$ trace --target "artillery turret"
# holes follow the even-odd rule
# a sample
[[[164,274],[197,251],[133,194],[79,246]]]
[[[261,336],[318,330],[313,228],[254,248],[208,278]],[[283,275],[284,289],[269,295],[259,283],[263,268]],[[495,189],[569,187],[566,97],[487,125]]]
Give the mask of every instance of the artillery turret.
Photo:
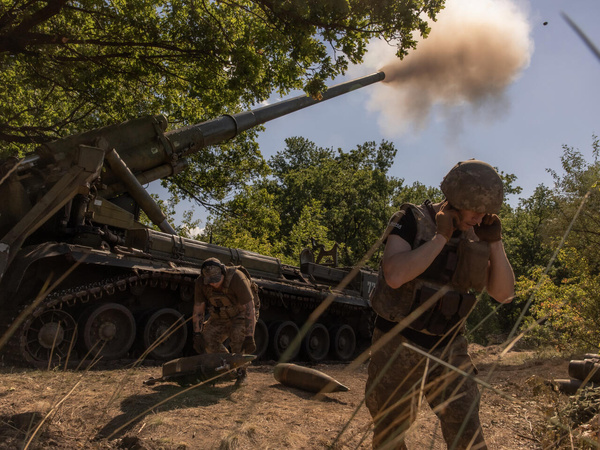
[[[23,159],[0,162],[0,195],[5,200],[0,208],[0,306],[5,323],[0,331],[0,346],[9,357],[17,356],[33,364],[76,361],[96,356],[111,360],[142,355],[164,361],[178,357],[186,346],[193,295],[193,283],[205,258],[217,257],[225,264],[244,264],[259,286],[262,303],[256,338],[260,357],[269,350],[274,358],[280,358],[312,311],[332,292],[336,300],[310,329],[303,340],[303,357],[319,361],[329,356],[342,360],[351,358],[359,339],[370,337],[367,317],[371,314],[367,296],[376,279],[371,270],[359,269],[344,289],[335,288],[351,269],[318,264],[307,254],[299,267],[285,266],[276,258],[179,237],[143,185],[181,172],[187,165],[186,157],[212,145],[217,145],[255,126],[384,79],[381,72],[329,88],[320,100],[302,96],[246,112],[226,116],[167,132],[167,120],[161,116],[145,117],[60,139],[43,145]],[[160,229],[160,233],[144,226],[138,220],[141,208]]]

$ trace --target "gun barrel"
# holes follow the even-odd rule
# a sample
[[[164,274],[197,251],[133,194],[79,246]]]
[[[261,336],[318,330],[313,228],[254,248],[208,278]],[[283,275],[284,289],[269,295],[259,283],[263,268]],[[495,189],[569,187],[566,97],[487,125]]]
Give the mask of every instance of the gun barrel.
[[[167,132],[167,119],[162,116],[154,116],[142,117],[125,122],[73,135],[41,145],[36,151],[22,160],[17,168],[18,171],[28,171],[33,166],[43,167],[46,161],[55,161],[66,169],[77,159],[80,145],[97,146],[101,142],[107,151],[115,149],[125,164],[135,176],[139,183],[144,184],[176,174],[187,166],[186,156],[197,152],[208,146],[224,142],[253,127],[316,104],[383,80],[386,76],[382,71],[345,82],[331,87],[318,99],[303,95],[252,110],[224,116]],[[111,168],[106,168],[102,175],[102,180],[106,188],[99,192],[101,197],[110,198],[127,191],[127,187]]]
[[[166,133],[176,152],[183,155],[193,153],[205,147],[226,141],[251,128],[299,110],[383,80],[385,76],[384,72],[378,72],[373,74],[345,82],[331,87],[318,99],[305,95],[300,96],[248,111],[224,116],[198,124],[182,128]]]

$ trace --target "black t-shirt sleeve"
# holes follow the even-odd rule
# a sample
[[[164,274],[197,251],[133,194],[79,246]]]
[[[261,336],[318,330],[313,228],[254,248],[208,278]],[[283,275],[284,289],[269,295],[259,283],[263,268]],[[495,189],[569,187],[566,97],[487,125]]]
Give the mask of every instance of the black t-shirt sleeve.
[[[392,225],[391,234],[397,235],[406,241],[412,246],[415,240],[417,231],[416,220],[413,213],[411,209],[407,209],[405,213],[398,223]]]

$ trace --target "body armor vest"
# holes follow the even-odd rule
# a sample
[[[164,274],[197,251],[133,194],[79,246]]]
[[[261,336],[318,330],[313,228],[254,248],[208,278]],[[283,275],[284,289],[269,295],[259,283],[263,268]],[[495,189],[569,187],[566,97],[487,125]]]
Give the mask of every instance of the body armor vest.
[[[258,294],[258,287],[251,277],[247,270],[242,266],[225,267],[224,279],[220,289],[216,290],[211,286],[207,284],[205,294],[211,308],[211,314],[224,318],[231,318],[245,311],[245,306],[237,304],[235,293],[231,292],[230,286],[237,269],[249,280],[251,287],[255,309],[255,320],[258,320],[260,305],[260,300]]]
[[[387,321],[399,322],[434,296],[440,298],[427,308],[408,325],[412,329],[435,335],[442,335],[468,316],[476,301],[476,297],[471,291],[481,292],[487,283],[487,273],[490,250],[487,242],[479,241],[473,230],[471,229],[457,237],[453,237],[445,246],[433,262],[421,275],[396,289],[392,288],[386,283],[381,265],[376,286],[371,295],[372,308]],[[437,230],[433,208],[427,203],[419,206],[408,204],[402,205],[401,210],[392,217],[386,233],[403,217],[405,212],[410,209],[415,217],[417,228],[415,241],[410,243],[413,249],[433,239]]]
[[[225,319],[235,317],[243,311],[242,305],[236,304],[235,298],[234,294],[230,292],[230,285],[237,268],[235,267],[225,267],[224,279],[220,289],[218,290],[207,284],[205,294],[210,306],[210,314]]]

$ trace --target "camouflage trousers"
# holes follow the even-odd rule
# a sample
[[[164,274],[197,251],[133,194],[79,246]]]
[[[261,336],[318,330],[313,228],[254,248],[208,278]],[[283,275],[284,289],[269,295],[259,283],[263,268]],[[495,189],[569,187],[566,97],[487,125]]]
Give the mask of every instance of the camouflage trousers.
[[[374,422],[373,448],[407,449],[404,440],[406,431],[414,421],[421,401],[426,400],[440,420],[443,437],[450,449],[486,449],[479,418],[479,408],[480,394],[476,383],[470,379],[402,345],[404,343],[426,350],[397,333],[388,343],[372,353],[368,369],[365,400]],[[431,355],[443,360],[467,373],[477,373],[467,351],[467,340],[462,336],[457,336],[453,342],[444,347],[428,351]],[[386,333],[376,328],[373,335],[373,345]]]
[[[241,353],[243,343],[246,336],[246,322],[244,313],[241,313],[231,318],[220,318],[212,315],[204,325],[203,334],[206,344],[206,353],[219,353],[228,352],[224,344],[225,340],[229,337],[229,345],[232,353]]]

